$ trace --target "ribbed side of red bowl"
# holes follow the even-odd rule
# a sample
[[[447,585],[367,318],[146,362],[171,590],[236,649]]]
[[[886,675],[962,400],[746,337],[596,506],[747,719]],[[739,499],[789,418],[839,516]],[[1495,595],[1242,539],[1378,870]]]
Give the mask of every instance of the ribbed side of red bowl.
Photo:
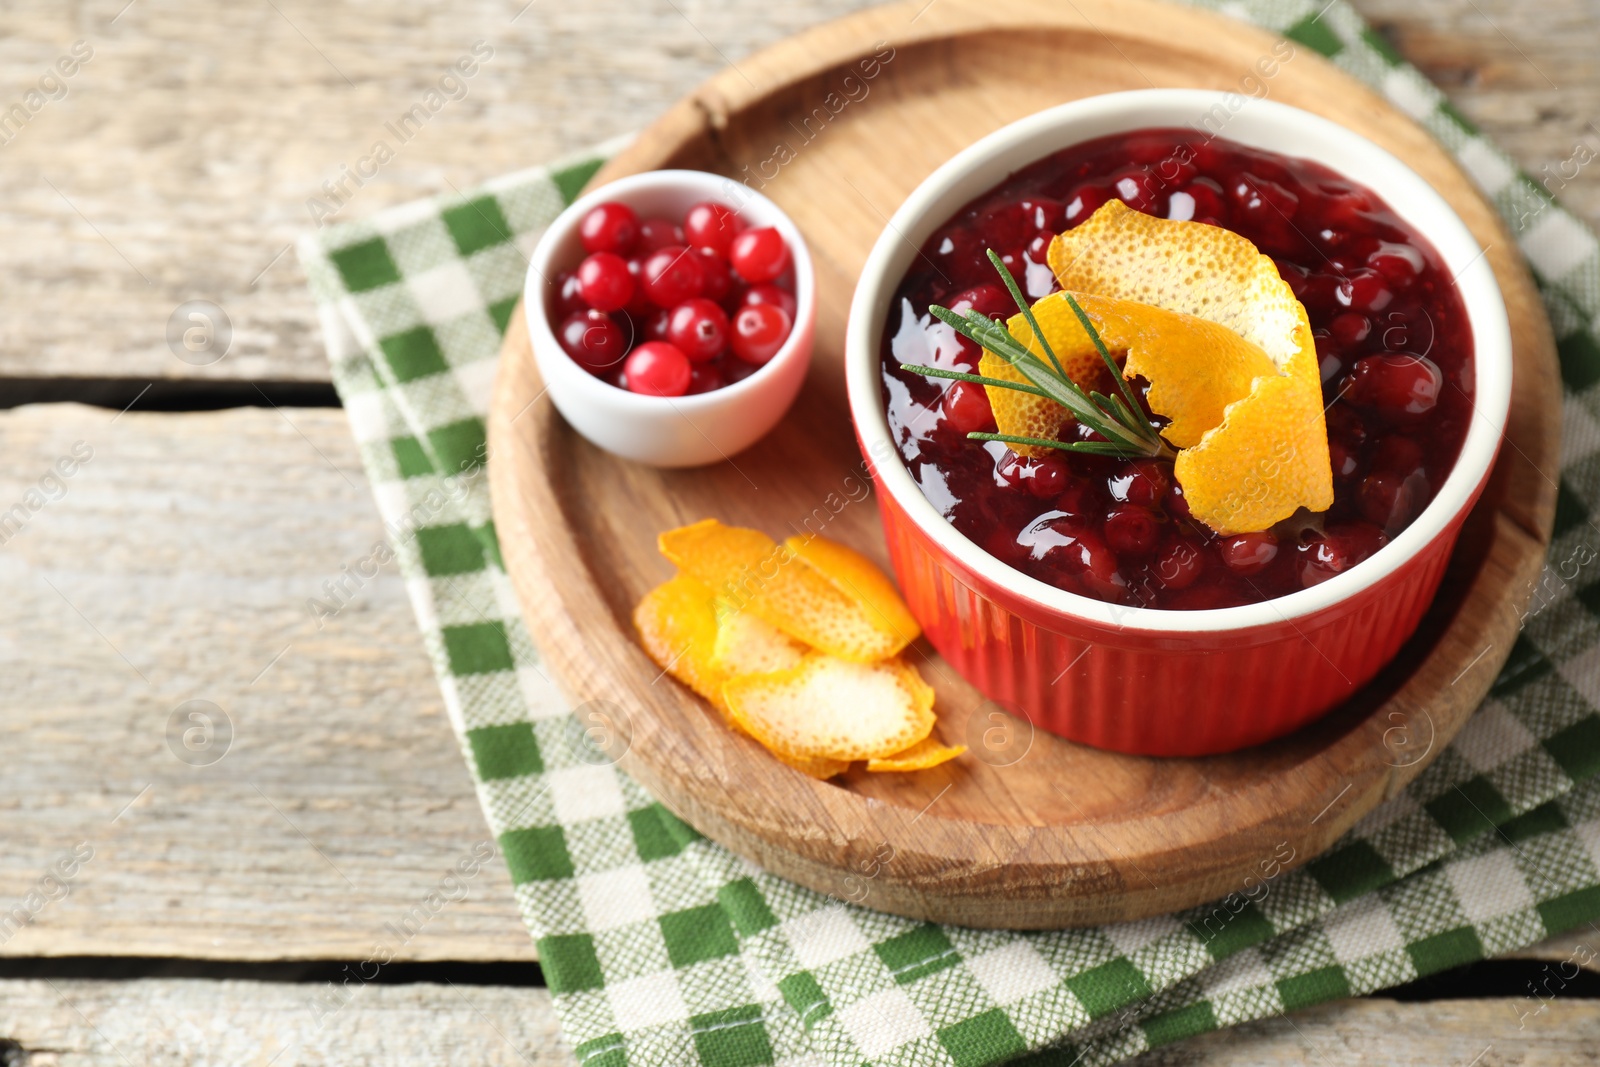
[[[886,491],[877,494],[892,564],[908,605],[941,655],[988,698],[1010,705],[1041,729],[1096,747],[1132,754],[1190,756],[1224,752],[1278,738],[1330,710],[1372,678],[1414,632],[1438,588],[1462,523],[1459,517],[1410,560],[1377,583],[1320,612],[1263,626],[1201,633],[1119,628],[1044,608],[958,564],[921,530]]]

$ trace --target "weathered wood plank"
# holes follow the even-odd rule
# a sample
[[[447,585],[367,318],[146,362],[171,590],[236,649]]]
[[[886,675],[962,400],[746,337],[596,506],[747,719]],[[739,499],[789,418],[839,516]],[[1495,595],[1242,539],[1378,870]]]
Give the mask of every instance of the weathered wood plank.
[[[0,244],[0,273],[10,279],[0,301],[0,375],[213,376],[327,380],[310,298],[289,243],[316,224],[307,201],[336,202],[321,186],[340,179],[384,139],[396,155],[359,188],[349,181],[341,218],[360,217],[392,204],[469,187],[493,176],[552,159],[646,124],[666,104],[733,59],[812,24],[864,5],[864,0],[832,0],[804,5],[739,5],[731,2],[560,4],[505,0],[389,5],[282,0],[273,4],[135,3],[113,21],[127,0],[105,0],[85,7],[36,0],[0,11],[0,112],[24,96],[76,40],[84,40],[94,56],[65,83],[66,97],[45,103],[3,150],[0,185],[8,238]],[[194,298],[221,304],[234,324],[234,350],[221,363],[197,369],[173,357],[163,335],[177,304]],[[493,50],[457,99],[447,102],[404,144],[385,129],[435,86],[478,40]]]
[[[548,992],[542,989],[427,984],[364,986],[340,1011],[324,1014],[313,1000],[321,990],[312,984],[154,979],[129,982],[57,979],[0,981],[0,1035],[21,1047],[2,1061],[20,1067],[107,1067],[132,1064],[158,1067],[221,1067],[336,1064],[340,1067],[431,1067],[440,1064],[471,1064],[483,1067],[567,1067],[577,1062],[560,1036]]]
[[[492,847],[400,580],[392,564],[356,592],[351,604],[319,630],[305,603],[384,538],[342,411],[250,409],[189,415],[116,413],[55,404],[0,413],[0,516],[33,491],[53,496],[0,546],[0,677],[5,707],[0,739],[8,758],[0,783],[0,955],[120,954],[241,959],[366,958],[380,942],[407,959],[532,960],[534,948],[515,912],[508,878],[498,857],[443,891],[463,899],[413,913],[475,849]],[[190,699],[215,702],[232,722],[233,742],[225,757],[206,767],[179,761],[185,722],[168,731],[173,710]],[[62,900],[51,868],[80,844],[93,851]],[[75,444],[93,457],[58,484],[51,469]],[[18,906],[33,923],[14,930],[5,917]]]
[[[306,204],[361,160],[392,123],[480,39],[495,53],[437,114],[359,189],[352,185],[339,217],[361,217],[389,204],[451,191],[645,125],[663,106],[727,63],[815,23],[866,5],[860,0],[774,5],[718,0],[554,4],[499,0],[381,6],[289,0],[269,5],[162,3],[100,0],[89,8],[31,0],[0,13],[0,111],[21,100],[78,39],[94,54],[0,151],[7,240],[0,244],[0,375],[214,376],[325,380],[327,375],[310,301],[288,243],[314,223]],[[1580,141],[1600,149],[1600,65],[1591,48],[1600,14],[1593,0],[1556,0],[1531,6],[1510,0],[1356,0],[1359,7],[1532,171],[1567,161]],[[176,304],[206,298],[226,309],[236,334],[231,355],[213,366],[191,367],[170,353],[163,332]],[[1560,191],[1590,220],[1600,220],[1600,187],[1586,171]]]
[[[1425,1003],[1402,1003],[1379,999],[1337,1001],[1299,1012],[1206,1035],[1159,1049],[1131,1062],[1130,1067],[1394,1067],[1506,1067],[1511,1064],[1569,1067],[1594,1063],[1594,1050],[1600,1038],[1600,1002],[1579,1000],[1552,1001],[1543,1015],[1524,1020],[1518,1015],[1519,1002],[1508,999],[1467,1000]]]
[[[324,1017],[312,1001],[319,989],[311,984],[155,979],[132,981],[0,980],[0,1034],[19,1044],[30,1067],[85,1067],[137,1062],[155,1067],[232,1067],[244,1063],[339,1064],[344,1067],[448,1064],[566,1066],[577,1062],[561,1038],[546,990],[425,984],[363,987],[341,1011]],[[1600,1032],[1600,1002],[1554,1000],[1543,1015],[1520,1021],[1509,999],[1406,1004],[1378,999],[1343,1001],[1181,1042],[1133,1061],[1134,1067],[1429,1067],[1514,1064],[1573,1065],[1590,1063]]]

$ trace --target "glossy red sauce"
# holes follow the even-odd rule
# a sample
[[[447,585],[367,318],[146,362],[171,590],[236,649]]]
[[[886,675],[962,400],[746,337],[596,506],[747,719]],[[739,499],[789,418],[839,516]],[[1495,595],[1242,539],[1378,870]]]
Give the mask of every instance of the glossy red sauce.
[[[1181,129],[1161,129],[1089,141],[1037,161],[970,203],[934,232],[897,291],[882,343],[886,412],[896,447],[924,494],[958,530],[1010,566],[1059,588],[1116,603],[1166,609],[1218,608],[1268,600],[1323,581],[1363,561],[1414,520],[1442,484],[1458,456],[1472,412],[1473,344],[1465,307],[1438,253],[1374,193],[1320,165]],[[1049,241],[1113,197],[1151,215],[1217,224],[1243,235],[1270,257],[1308,310],[1321,368],[1336,499],[1325,514],[1299,513],[1268,531],[1222,538],[1190,518],[1168,461],[1122,461],[1061,451],[1041,459],[1021,459],[1002,444],[970,441],[967,431],[994,427],[982,388],[901,371],[901,362],[976,371],[978,349],[926,313],[929,304],[974,308],[997,317],[1015,312],[983,250],[994,247],[1033,300],[1058,288],[1044,261]]]

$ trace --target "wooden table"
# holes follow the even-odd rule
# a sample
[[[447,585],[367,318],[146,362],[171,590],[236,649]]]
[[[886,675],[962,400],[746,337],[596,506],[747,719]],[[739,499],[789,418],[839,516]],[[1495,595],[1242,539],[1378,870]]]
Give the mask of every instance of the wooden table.
[[[385,976],[321,1026],[311,1002],[347,961],[361,961],[486,833],[397,575],[387,570],[320,629],[305,603],[384,536],[326,370],[313,308],[290,247],[333,181],[476,40],[488,42],[494,57],[379,173],[343,200],[337,219],[450,190],[635,129],[716,68],[778,38],[858,6],[857,0],[775,5],[708,0],[560,4],[544,0],[434,0],[402,6],[263,0],[221,6],[183,0],[20,1],[0,12],[0,111],[22,100],[80,40],[92,52],[19,129],[0,128],[0,456],[0,514],[21,500],[45,500],[0,546],[0,683],[5,699],[0,912],[42,890],[30,923],[0,937],[0,1064],[569,1063],[503,870],[492,864],[406,942]],[[1600,4],[1595,0],[1357,0],[1363,13],[1530,171],[1555,170],[1582,144],[1600,150]],[[1600,1003],[1570,994],[1523,1020],[1522,984],[1541,964],[1495,963],[1449,981],[1450,1000],[1357,999],[1152,1053],[1146,1065],[1590,1063],[1600,1030]],[[175,358],[165,334],[174,307],[196,298],[222,305],[235,331],[227,359],[197,367]],[[222,729],[196,757],[182,738],[197,699],[232,736],[221,760]],[[1600,223],[1600,185],[1586,170],[1560,191],[1569,207]],[[73,849],[94,852],[63,888],[49,873]],[[75,445],[93,458],[61,483],[46,476]],[[1567,959],[1575,938],[1531,949],[1532,961]]]

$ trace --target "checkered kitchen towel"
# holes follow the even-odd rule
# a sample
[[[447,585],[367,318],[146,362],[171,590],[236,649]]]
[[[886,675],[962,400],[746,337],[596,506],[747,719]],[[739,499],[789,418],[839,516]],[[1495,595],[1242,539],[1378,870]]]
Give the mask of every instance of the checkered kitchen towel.
[[[1325,857],[1211,906],[1135,923],[1047,934],[982,931],[912,922],[841,902],[771,877],[696,834],[586,743],[585,724],[545,676],[501,567],[483,474],[485,412],[499,346],[539,230],[576,194],[605,156],[507,176],[468,194],[410,205],[306,238],[299,250],[322,313],[333,370],[457,732],[572,1045],[591,1067],[658,1064],[981,1065],[1031,1054],[1035,1063],[1109,1063],[1188,1035],[1374,989],[1507,950],[1600,918],[1600,654],[1600,583],[1591,584],[1600,486],[1600,242],[1522,174],[1338,0],[1322,10],[1302,0],[1221,5],[1326,56],[1380,90],[1446,143],[1508,219],[1536,273],[1560,340],[1567,426],[1555,544],[1522,635],[1483,709],[1405,793],[1369,816]]]

